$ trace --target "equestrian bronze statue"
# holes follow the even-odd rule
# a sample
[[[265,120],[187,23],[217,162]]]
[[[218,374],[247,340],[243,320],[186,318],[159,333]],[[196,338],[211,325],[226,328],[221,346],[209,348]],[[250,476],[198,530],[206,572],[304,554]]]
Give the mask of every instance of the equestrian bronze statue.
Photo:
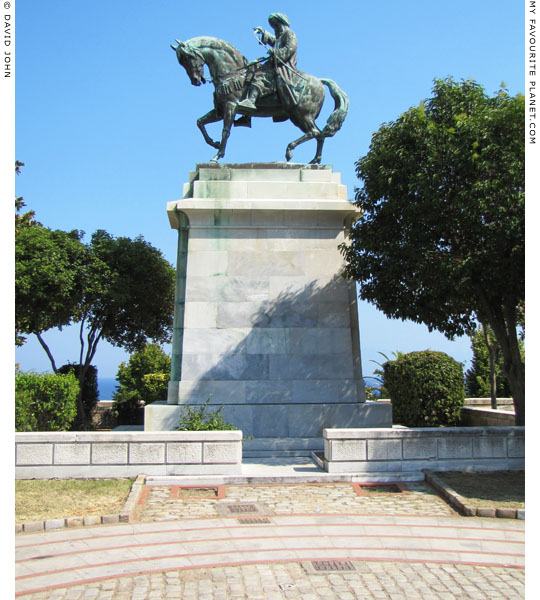
[[[197,124],[206,142],[218,150],[211,162],[216,162],[224,156],[232,125],[250,127],[252,117],[272,117],[274,121],[284,121],[288,119],[305,134],[287,145],[286,160],[290,161],[296,146],[313,138],[317,140],[316,154],[310,164],[320,164],[325,137],[332,137],[341,127],[348,110],[348,97],[332,79],[319,79],[296,69],[296,36],[289,26],[289,19],[281,13],[273,13],[268,19],[276,34],[272,34],[258,26],[253,31],[261,36],[259,43],[268,47],[268,56],[250,62],[232,45],[220,39],[204,36],[196,37],[184,42],[177,40],[177,45],[172,47],[180,64],[184,67],[193,85],[198,86],[206,82],[203,65],[207,65],[214,88],[214,108],[197,120]],[[336,106],[321,131],[314,121],[320,113],[325,95],[323,84],[327,86]],[[209,137],[205,125],[223,120],[222,136],[220,143]],[[235,120],[237,114],[243,115]]]

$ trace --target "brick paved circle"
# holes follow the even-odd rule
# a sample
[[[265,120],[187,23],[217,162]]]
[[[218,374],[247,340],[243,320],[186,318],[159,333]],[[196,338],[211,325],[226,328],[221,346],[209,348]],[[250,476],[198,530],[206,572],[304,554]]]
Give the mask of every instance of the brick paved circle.
[[[381,494],[364,493],[349,482],[315,484],[226,485],[217,497],[182,497],[176,486],[145,486],[134,523],[17,535],[19,597],[29,600],[176,600],[221,600],[226,599],[287,600],[383,600],[524,599],[523,541],[523,522],[461,517],[424,482],[406,483],[405,493]],[[354,571],[323,572],[314,570],[313,559],[331,564],[347,559],[354,567]],[[255,506],[257,511],[229,511],[226,506]],[[255,522],[243,524],[240,519],[248,517]],[[85,582],[76,585],[77,577]]]
[[[522,569],[445,564],[413,563],[355,562],[355,572],[310,574],[301,563],[289,563],[176,571],[101,581],[83,586],[77,586],[22,596],[26,600],[158,600],[223,600],[227,599],[272,600],[371,600],[388,599],[395,600],[420,599],[424,600],[475,599],[524,599],[524,573]]]
[[[454,516],[459,514],[443,500],[437,494],[430,486],[423,482],[406,483],[405,489],[410,493],[378,494],[367,494],[359,495],[351,483],[295,484],[241,485],[227,485],[224,492],[225,499],[200,499],[178,498],[171,490],[171,486],[147,486],[136,519],[144,522],[195,518],[214,517],[220,514],[219,506],[230,502],[245,503],[262,503],[275,514],[296,514],[320,512],[325,513],[355,513],[428,515]]]

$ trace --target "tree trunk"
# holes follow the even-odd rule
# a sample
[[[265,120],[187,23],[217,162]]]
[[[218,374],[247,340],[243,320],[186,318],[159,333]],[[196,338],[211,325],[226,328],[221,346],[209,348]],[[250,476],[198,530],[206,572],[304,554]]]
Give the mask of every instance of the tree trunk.
[[[51,363],[52,368],[54,373],[58,373],[54,358],[52,355],[48,346],[45,342],[40,333],[41,332],[36,332],[35,334],[38,340],[42,347],[45,351]]]
[[[81,344],[79,370],[79,393],[77,397],[77,421],[76,426],[83,430],[87,430],[91,429],[91,415],[87,415],[84,407],[83,398],[83,388],[85,379],[92,361],[96,353],[97,347],[102,335],[101,331],[91,327],[87,335],[88,346],[87,347],[86,356],[84,356],[84,333],[85,319],[81,321],[80,334],[80,340]]]
[[[491,409],[497,409],[497,387],[496,364],[496,357],[497,349],[495,345],[490,341],[487,326],[482,323],[483,334],[489,357],[490,373],[490,387]]]
[[[511,307],[504,307],[500,314],[491,313],[491,317],[488,321],[494,333],[503,355],[503,369],[508,379],[509,386],[513,397],[515,413],[515,421],[516,425],[525,426],[525,368],[521,356],[516,328],[517,326],[516,310]]]

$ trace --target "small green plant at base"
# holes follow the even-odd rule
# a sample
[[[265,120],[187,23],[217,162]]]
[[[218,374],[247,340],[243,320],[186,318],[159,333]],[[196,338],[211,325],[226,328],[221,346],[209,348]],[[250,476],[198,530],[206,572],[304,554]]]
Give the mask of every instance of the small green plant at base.
[[[221,413],[223,406],[220,406],[217,410],[209,411],[208,406],[210,398],[199,408],[186,405],[184,414],[181,417],[176,430],[183,431],[208,431],[231,430],[237,430],[237,427],[225,421]]]

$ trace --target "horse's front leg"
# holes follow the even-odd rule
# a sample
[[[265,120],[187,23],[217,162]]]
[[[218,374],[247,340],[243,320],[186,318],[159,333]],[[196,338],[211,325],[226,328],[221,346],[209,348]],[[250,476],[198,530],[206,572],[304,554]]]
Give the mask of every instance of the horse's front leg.
[[[216,122],[220,121],[222,118],[215,109],[213,109],[197,120],[197,125],[201,132],[207,144],[217,149],[221,148],[220,147],[220,143],[213,140],[208,134],[206,130],[205,125]]]
[[[225,104],[223,111],[223,126],[221,142],[218,148],[219,150],[217,154],[212,158],[211,162],[216,162],[220,159],[224,157],[227,143],[231,130],[235,114],[236,102],[229,102]]]

